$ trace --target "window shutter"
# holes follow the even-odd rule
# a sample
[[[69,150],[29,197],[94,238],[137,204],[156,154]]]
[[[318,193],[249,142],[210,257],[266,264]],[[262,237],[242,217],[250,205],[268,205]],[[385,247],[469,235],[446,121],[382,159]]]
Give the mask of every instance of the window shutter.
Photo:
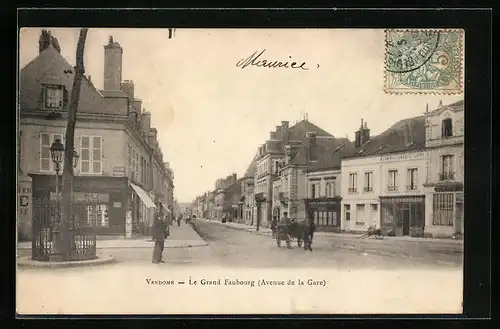
[[[40,86],[40,90],[39,103],[40,109],[41,109],[45,108],[44,103],[45,103],[44,100],[45,96],[44,98],[44,90],[45,90],[44,86]]]

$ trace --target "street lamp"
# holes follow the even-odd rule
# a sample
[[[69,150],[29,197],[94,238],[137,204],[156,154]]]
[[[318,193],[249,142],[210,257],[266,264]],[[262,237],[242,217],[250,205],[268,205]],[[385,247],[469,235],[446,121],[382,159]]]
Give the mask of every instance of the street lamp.
[[[50,148],[51,156],[52,160],[55,165],[56,175],[56,200],[57,220],[58,225],[59,223],[60,218],[59,203],[59,176],[60,166],[63,161],[65,149],[63,144],[61,142],[60,138],[56,138],[56,139],[53,143]]]

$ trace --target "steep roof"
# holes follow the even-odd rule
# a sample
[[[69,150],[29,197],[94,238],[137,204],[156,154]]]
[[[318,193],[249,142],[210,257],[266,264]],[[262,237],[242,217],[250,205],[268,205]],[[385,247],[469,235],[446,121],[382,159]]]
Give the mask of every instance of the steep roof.
[[[253,177],[254,173],[254,172],[256,169],[257,163],[256,158],[257,160],[257,155],[255,155],[250,164],[245,172],[244,177],[245,178]]]
[[[45,49],[38,56],[21,69],[20,76],[20,104],[21,110],[38,110],[40,107],[41,88],[43,84],[52,84],[65,86],[70,95],[74,77],[74,68],[51,44]],[[86,77],[84,77],[81,84],[80,99],[78,107],[78,112],[84,112],[101,113],[105,112],[106,104],[102,95]]]
[[[316,137],[316,152],[317,160],[309,162],[308,159],[308,151],[309,147],[307,139],[302,144],[290,162],[294,165],[304,166],[308,165],[310,170],[323,170],[327,169],[340,168],[341,164],[341,158],[345,156],[353,155],[355,150],[353,143],[346,138],[326,138]]]
[[[359,157],[377,155],[407,151],[418,150],[425,148],[425,116],[418,116],[401,120],[379,135],[370,138],[370,140],[356,149],[354,155],[348,155],[343,158]]]
[[[317,136],[333,137],[331,134],[307,120],[302,120],[289,128],[289,140],[298,140],[302,141],[306,136],[307,132],[315,132]]]

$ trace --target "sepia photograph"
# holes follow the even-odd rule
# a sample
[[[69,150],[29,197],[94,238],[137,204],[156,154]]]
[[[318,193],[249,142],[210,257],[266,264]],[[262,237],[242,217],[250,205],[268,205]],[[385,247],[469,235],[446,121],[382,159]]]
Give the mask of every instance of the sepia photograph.
[[[461,314],[463,305],[464,171],[465,118],[464,114],[465,32],[459,29],[237,28],[72,28],[32,27],[20,29],[18,67],[18,160],[16,310],[18,315],[159,314],[163,315],[290,314]]]

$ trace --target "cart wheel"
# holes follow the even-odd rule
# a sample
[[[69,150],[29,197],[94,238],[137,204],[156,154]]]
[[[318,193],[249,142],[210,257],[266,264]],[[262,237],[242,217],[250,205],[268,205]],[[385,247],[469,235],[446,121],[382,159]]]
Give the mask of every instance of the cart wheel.
[[[287,234],[286,241],[287,248],[291,248],[291,240],[289,236]]]
[[[281,241],[279,237],[276,237],[276,242],[278,247],[282,246],[281,245]]]
[[[298,239],[297,242],[298,247],[302,247],[302,240],[300,239]]]

